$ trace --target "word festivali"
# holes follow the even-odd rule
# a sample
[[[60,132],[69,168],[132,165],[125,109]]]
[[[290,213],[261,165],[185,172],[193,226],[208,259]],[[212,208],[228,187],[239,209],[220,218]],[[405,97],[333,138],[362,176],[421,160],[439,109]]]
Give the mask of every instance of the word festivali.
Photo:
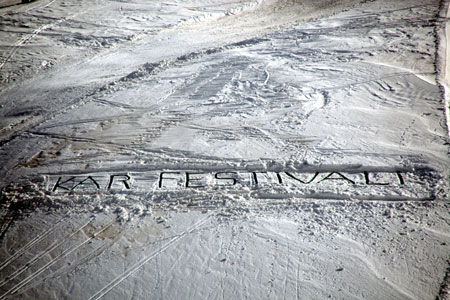
[[[325,184],[331,181],[338,183],[349,185],[375,185],[380,186],[401,185],[405,185],[405,173],[400,171],[378,171],[374,172],[370,171],[352,172],[351,173],[332,171],[333,172],[311,172],[307,173],[291,172],[238,172],[232,171],[210,172],[178,171],[161,171],[154,174],[153,187],[157,189],[171,189],[175,188],[196,189],[205,188],[214,186],[229,187],[240,185],[254,186],[263,185],[308,185]],[[55,183],[51,189],[52,192],[63,191],[69,192],[79,189],[109,190],[118,188],[128,190],[132,189],[134,185],[138,185],[138,179],[128,173],[116,173],[118,174],[73,176],[59,176]]]

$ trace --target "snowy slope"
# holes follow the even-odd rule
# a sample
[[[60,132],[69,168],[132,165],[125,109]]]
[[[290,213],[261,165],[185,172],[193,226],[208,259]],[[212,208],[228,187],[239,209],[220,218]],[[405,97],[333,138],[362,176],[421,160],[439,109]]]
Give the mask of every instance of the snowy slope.
[[[448,297],[450,252],[448,103],[446,2],[432,1],[238,1],[213,0],[158,2],[137,1],[40,1],[23,6],[13,1],[0,1],[1,38],[0,139],[1,208],[0,299],[231,299],[432,299]]]

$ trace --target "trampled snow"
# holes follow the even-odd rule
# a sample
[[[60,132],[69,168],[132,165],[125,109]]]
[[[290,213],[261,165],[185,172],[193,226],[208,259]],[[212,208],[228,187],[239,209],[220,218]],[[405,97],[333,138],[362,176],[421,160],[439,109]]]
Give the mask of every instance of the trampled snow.
[[[448,89],[447,62],[447,1],[243,1],[208,0],[170,1],[77,1],[41,0],[26,4],[11,0],[0,2],[0,148],[1,200],[0,299],[364,299],[448,299],[450,258]]]

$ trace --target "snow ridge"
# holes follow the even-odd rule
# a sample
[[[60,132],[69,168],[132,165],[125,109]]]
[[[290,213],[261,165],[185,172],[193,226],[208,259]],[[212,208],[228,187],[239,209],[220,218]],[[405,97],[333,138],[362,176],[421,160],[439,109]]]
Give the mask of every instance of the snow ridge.
[[[437,82],[441,87],[443,91],[444,109],[445,113],[448,136],[450,139],[450,61],[450,26],[449,22],[450,12],[450,8],[448,0],[442,0],[440,4],[439,14],[438,16],[442,25],[440,26],[436,26],[437,44],[436,66],[437,72]]]

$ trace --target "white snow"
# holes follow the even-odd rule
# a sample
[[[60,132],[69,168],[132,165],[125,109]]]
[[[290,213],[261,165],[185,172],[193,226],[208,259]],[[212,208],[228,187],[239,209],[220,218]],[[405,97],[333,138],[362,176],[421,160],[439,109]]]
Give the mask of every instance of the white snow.
[[[9,0],[0,2],[0,196],[2,215],[0,221],[0,299],[448,299],[450,282],[449,145],[448,1],[298,1],[276,0],[241,1],[209,0],[169,1],[41,0],[26,4]]]

